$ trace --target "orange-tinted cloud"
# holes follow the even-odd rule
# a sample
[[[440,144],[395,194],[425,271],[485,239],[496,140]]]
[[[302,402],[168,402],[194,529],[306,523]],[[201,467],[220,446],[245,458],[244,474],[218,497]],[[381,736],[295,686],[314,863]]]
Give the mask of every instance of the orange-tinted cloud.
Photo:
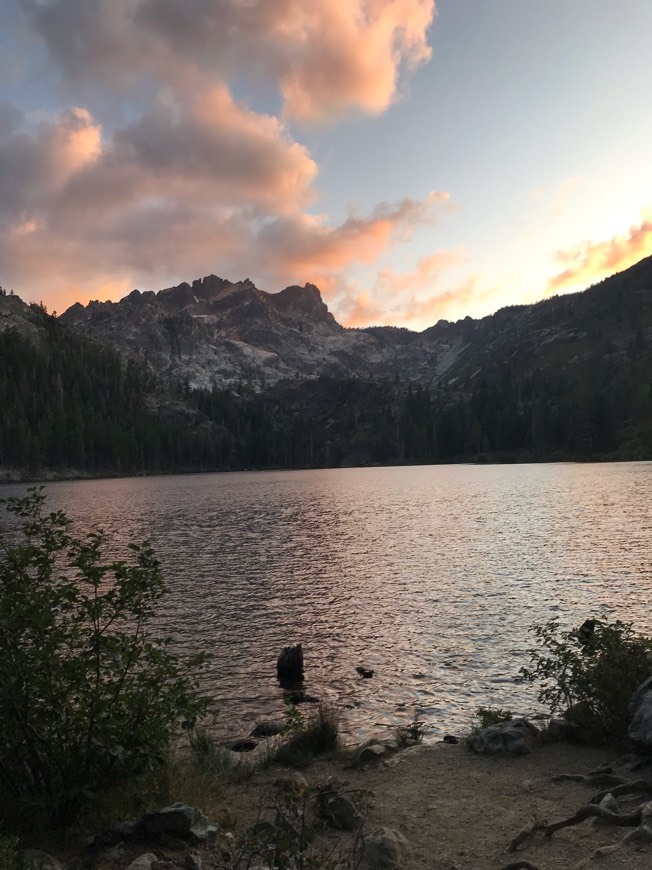
[[[479,292],[475,275],[462,285],[424,298],[419,298],[413,295],[385,297],[363,291],[351,296],[342,323],[349,327],[363,327],[373,325],[394,325],[399,323],[419,331],[441,319],[457,319],[463,316],[470,304],[487,295]]]
[[[331,118],[353,110],[374,113],[382,112],[397,96],[402,75],[407,75],[431,56],[426,35],[435,15],[435,0],[206,0],[92,0],[19,0],[34,30],[42,37],[52,57],[75,86],[85,93],[89,82],[128,87],[154,79],[187,94],[234,73],[276,81],[287,116],[313,121]]]
[[[449,195],[435,191],[423,200],[408,199],[379,205],[368,215],[352,215],[339,226],[331,226],[326,217],[307,214],[305,208],[313,197],[312,183],[318,168],[305,149],[291,139],[281,122],[270,116],[254,113],[236,103],[223,84],[183,105],[172,98],[158,103],[151,111],[103,139],[101,130],[88,111],[76,109],[31,129],[24,127],[0,136],[0,259],[3,283],[40,300],[47,275],[48,306],[60,311],[67,306],[71,287],[79,288],[80,301],[98,297],[110,286],[119,296],[136,286],[158,288],[166,284],[215,271],[217,266],[227,277],[249,275],[267,290],[309,280],[329,288],[339,286],[334,276],[355,264],[372,263],[391,246],[409,238],[415,228],[433,223]]]
[[[549,294],[569,289],[581,289],[616,272],[629,267],[643,257],[652,253],[652,219],[643,219],[639,225],[632,226],[627,234],[599,242],[584,242],[571,249],[556,252],[556,259],[566,268],[548,281],[547,292]]]
[[[419,259],[416,268],[413,272],[397,274],[386,268],[379,271],[376,283],[376,290],[381,293],[391,295],[399,293],[424,291],[439,279],[443,271],[461,262],[465,256],[464,248],[460,247],[454,250],[443,250]]]
[[[153,288],[219,270],[228,278],[249,275],[267,290],[295,281],[317,280],[337,300],[347,279],[339,274],[358,263],[372,264],[391,246],[409,238],[413,228],[431,222],[445,194],[379,206],[368,214],[351,216],[338,226],[307,211],[314,204],[317,164],[304,146],[294,139],[283,117],[325,121],[350,112],[378,113],[390,105],[413,70],[429,58],[428,30],[435,14],[434,0],[191,0],[14,0],[24,13],[26,39],[40,38],[52,64],[49,71],[61,95],[66,87],[72,103],[83,104],[37,124],[10,106],[0,103],[0,279],[26,297],[40,299],[46,283],[50,308],[62,309],[76,287],[81,301],[111,291],[118,296],[136,286]],[[262,80],[278,97],[277,116],[255,111],[234,98],[228,83],[234,78],[241,85],[252,79]]]

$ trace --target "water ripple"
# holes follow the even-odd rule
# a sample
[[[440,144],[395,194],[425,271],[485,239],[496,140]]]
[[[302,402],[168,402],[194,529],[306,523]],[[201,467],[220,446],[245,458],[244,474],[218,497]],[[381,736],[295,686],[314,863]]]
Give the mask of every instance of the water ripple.
[[[77,531],[101,526],[107,530],[114,555],[123,555],[128,540],[150,538],[159,556],[170,590],[158,619],[158,628],[184,651],[208,650],[214,656],[205,680],[218,705],[217,731],[223,735],[245,732],[258,717],[280,715],[283,697],[275,679],[275,660],[284,644],[302,641],[306,663],[306,691],[336,703],[344,712],[346,733],[358,739],[379,726],[407,722],[416,706],[437,735],[466,728],[477,705],[500,706],[525,711],[534,705],[534,691],[513,678],[527,659],[530,626],[557,616],[569,628],[591,615],[630,620],[640,632],[652,633],[652,463],[590,465],[444,466],[200,475],[51,484],[48,488],[50,507],[63,509],[77,521]],[[354,668],[361,663],[375,671],[373,680],[360,679]],[[3,485],[3,496],[20,489]]]

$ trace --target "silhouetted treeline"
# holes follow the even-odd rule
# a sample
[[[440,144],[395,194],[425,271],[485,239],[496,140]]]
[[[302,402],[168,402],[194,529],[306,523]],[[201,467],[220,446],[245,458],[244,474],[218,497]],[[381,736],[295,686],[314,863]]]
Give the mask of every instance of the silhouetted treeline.
[[[0,466],[16,467],[34,476],[44,469],[75,469],[92,473],[136,473],[208,467],[214,468],[219,459],[219,434],[195,422],[196,414],[157,397],[155,384],[133,365],[122,361],[115,352],[71,331],[43,312],[33,311],[36,332],[26,334],[13,327],[0,333]],[[164,411],[156,410],[162,401]]]

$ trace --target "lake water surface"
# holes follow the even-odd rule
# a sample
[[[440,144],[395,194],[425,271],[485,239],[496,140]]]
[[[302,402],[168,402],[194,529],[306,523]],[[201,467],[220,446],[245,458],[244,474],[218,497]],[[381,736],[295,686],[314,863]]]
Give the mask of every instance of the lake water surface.
[[[244,736],[256,720],[282,714],[282,693],[276,681],[275,660],[283,645],[303,642],[307,692],[335,703],[343,711],[346,734],[357,739],[409,720],[416,707],[430,726],[433,739],[467,728],[477,706],[499,706],[522,712],[533,709],[535,690],[514,680],[533,642],[527,628],[557,616],[570,629],[590,616],[631,621],[639,632],[652,633],[652,463],[440,466],[214,474],[56,483],[47,487],[49,509],[64,509],[74,520],[77,533],[99,526],[107,530],[115,556],[123,557],[128,540],[149,538],[157,551],[170,589],[160,616],[160,627],[182,650],[208,650],[214,656],[205,679],[217,702],[216,732],[224,736]],[[354,670],[358,664],[375,670],[373,680],[361,679]],[[0,485],[0,497],[24,491],[25,486]]]

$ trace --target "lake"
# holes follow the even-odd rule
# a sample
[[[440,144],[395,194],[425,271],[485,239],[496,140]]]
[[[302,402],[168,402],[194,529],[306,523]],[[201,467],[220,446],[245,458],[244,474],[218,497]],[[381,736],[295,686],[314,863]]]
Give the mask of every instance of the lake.
[[[570,629],[592,616],[631,621],[640,633],[652,632],[652,463],[562,464],[468,465],[232,473],[52,483],[47,488],[49,509],[64,509],[74,520],[77,534],[101,525],[109,534],[113,555],[124,557],[128,540],[150,538],[157,552],[170,590],[156,625],[183,651],[207,650],[214,655],[205,680],[217,703],[216,733],[225,737],[247,735],[256,720],[282,715],[283,703],[275,672],[276,657],[285,644],[303,643],[307,692],[334,703],[343,713],[345,734],[351,741],[410,720],[415,709],[431,727],[431,739],[466,729],[477,706],[499,706],[526,713],[535,707],[535,690],[515,679],[534,641],[527,628],[557,616]],[[375,671],[373,679],[361,679],[354,669],[360,664]],[[0,497],[24,491],[24,486],[2,485]]]

